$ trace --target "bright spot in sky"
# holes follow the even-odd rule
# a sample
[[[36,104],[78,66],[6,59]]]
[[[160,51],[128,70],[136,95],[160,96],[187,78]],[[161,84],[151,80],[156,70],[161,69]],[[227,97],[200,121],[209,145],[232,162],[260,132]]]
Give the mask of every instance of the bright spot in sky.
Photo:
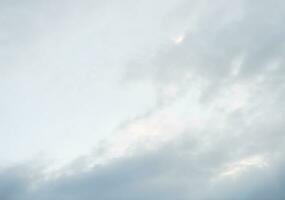
[[[174,42],[175,44],[179,44],[183,42],[185,38],[185,36],[184,35],[180,35],[174,38]]]

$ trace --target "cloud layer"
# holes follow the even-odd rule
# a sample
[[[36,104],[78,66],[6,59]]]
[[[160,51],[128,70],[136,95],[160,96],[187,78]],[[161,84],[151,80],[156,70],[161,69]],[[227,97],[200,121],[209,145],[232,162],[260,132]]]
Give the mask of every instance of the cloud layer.
[[[12,67],[11,71],[3,67],[1,71],[16,76],[8,76],[19,80],[17,69],[24,72],[23,67],[34,72],[36,68],[42,64],[48,69],[63,65],[62,71],[70,74],[59,85],[70,84],[90,88],[86,93],[79,89],[74,94],[75,102],[83,102],[81,94],[88,99],[85,112],[73,112],[81,114],[92,110],[92,99],[97,103],[109,102],[100,113],[106,117],[100,123],[108,128],[109,122],[114,124],[114,119],[107,119],[114,112],[124,112],[116,109],[120,106],[131,107],[126,112],[131,113],[136,110],[135,114],[119,115],[121,125],[114,129],[110,137],[99,147],[96,142],[94,151],[77,159],[60,169],[46,172],[47,166],[39,167],[35,160],[0,169],[0,200],[87,200],[91,199],[106,200],[239,200],[283,200],[285,196],[285,159],[285,122],[285,103],[284,38],[285,3],[280,0],[268,1],[247,0],[229,1],[170,1],[140,2],[137,6],[125,0],[120,4],[110,1],[104,2],[98,1],[95,7],[91,1],[71,5],[69,12],[62,14],[64,23],[58,22],[58,29],[48,25],[39,29],[35,35],[40,39],[38,48],[45,51],[37,54],[41,58],[31,62],[35,46],[29,47],[29,34],[20,27],[11,25],[13,30],[20,31],[19,42],[7,40],[8,44],[0,51],[5,58],[2,64]],[[106,76],[96,82],[113,83],[111,91],[127,89],[126,97],[112,107],[115,93],[111,92],[99,101],[95,96],[88,96],[94,88],[91,75],[86,83],[80,77],[90,73],[93,63]],[[79,50],[74,52],[66,51],[67,43],[72,41],[71,46],[83,50],[89,49],[87,58],[92,58],[93,50],[98,52],[98,60],[94,59],[92,63],[85,61]],[[47,11],[40,16],[52,23],[51,17],[61,17],[60,12],[54,11],[50,3]],[[30,49],[18,64],[13,63],[9,56],[13,54],[21,54],[21,47]],[[19,12],[22,4],[16,5],[3,1],[4,11],[8,13],[15,9]],[[101,26],[97,29],[88,29],[88,17],[94,17]],[[42,10],[43,3],[35,4],[31,1],[24,4],[25,9],[36,6],[36,10]],[[31,30],[37,25],[29,24],[28,13],[22,13],[24,24]],[[75,39],[77,33],[74,27],[85,29],[82,39]],[[59,39],[61,45],[49,44],[49,38]],[[101,21],[93,12],[92,6],[104,17]],[[58,31],[55,35],[44,35],[53,28]],[[93,38],[91,34],[98,34],[105,44]],[[146,85],[140,94],[133,91],[142,85]],[[82,119],[81,125],[86,125],[85,120],[93,121],[91,117]],[[72,30],[76,32],[68,38],[63,36]],[[145,103],[143,99],[151,99],[155,99],[155,103]],[[67,25],[66,16],[70,16],[74,21]],[[53,47],[59,51],[59,56],[50,52]],[[55,4],[57,9],[65,6],[69,3]],[[139,6],[150,13],[138,13]],[[44,84],[41,80],[36,79],[31,82]],[[88,45],[91,38],[93,42],[99,46]],[[141,103],[129,103],[130,98]],[[133,8],[137,12],[124,13]],[[137,109],[142,104],[145,112]],[[122,17],[116,25],[116,16]],[[130,16],[136,19],[125,22]],[[50,70],[51,77],[57,72]],[[78,14],[73,8],[79,6]],[[90,134],[95,130],[86,128]],[[84,66],[85,71],[79,70],[80,66]],[[79,78],[77,83],[69,81]],[[114,55],[114,61],[107,60]],[[31,91],[28,85],[25,91]],[[57,91],[66,91],[66,87]],[[86,11],[86,16],[79,11]],[[61,116],[68,116],[68,111]],[[77,57],[72,59],[73,52]],[[101,84],[98,88],[105,89]],[[9,89],[3,86],[3,91]],[[1,78],[3,83],[8,81]],[[8,99],[4,101],[8,106]],[[108,42],[108,38],[114,39]]]

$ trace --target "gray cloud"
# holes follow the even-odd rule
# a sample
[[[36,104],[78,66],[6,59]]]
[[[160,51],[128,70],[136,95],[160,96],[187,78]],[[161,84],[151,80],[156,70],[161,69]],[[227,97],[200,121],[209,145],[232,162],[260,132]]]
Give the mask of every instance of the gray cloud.
[[[26,168],[15,168],[1,172],[0,195],[1,199],[8,200],[37,199],[41,200],[58,199],[104,199],[108,200],[117,199],[199,199],[203,200],[222,199],[267,199],[278,200],[284,198],[284,174],[282,168],[284,167],[283,140],[279,140],[274,142],[275,149],[271,148],[264,144],[260,144],[257,139],[253,145],[250,137],[242,137],[238,138],[230,137],[213,137],[210,142],[206,139],[192,139],[187,133],[180,138],[167,144],[158,150],[141,153],[128,157],[117,159],[105,165],[98,166],[91,170],[86,172],[78,172],[72,175],[63,175],[48,181],[41,182],[30,174],[26,172]],[[246,156],[264,153],[265,149],[268,155],[267,160],[268,166],[264,168],[253,166],[242,172],[242,174],[236,177],[222,177],[221,180],[215,180],[219,175],[225,164],[238,160]],[[257,133],[253,131],[246,134],[259,135],[259,140],[266,140],[268,136],[262,135],[262,131]],[[232,135],[240,131],[232,129],[236,127],[229,127],[227,131],[232,131]],[[217,134],[217,130],[211,130],[207,134]],[[31,187],[39,181],[39,186],[34,189]],[[245,131],[247,127],[242,126],[239,128]],[[283,130],[283,126],[275,128]],[[253,147],[259,145],[260,149]]]
[[[126,84],[131,85],[133,80],[145,83],[151,82],[158,90],[158,103],[155,108],[124,123],[120,130],[143,119],[147,119],[165,107],[176,113],[172,106],[178,105],[187,110],[191,103],[187,96],[198,82],[202,82],[199,105],[206,109],[212,109],[216,115],[211,116],[210,123],[204,124],[202,129],[187,126],[172,139],[151,150],[134,145],[132,154],[114,158],[105,163],[96,165],[91,169],[86,170],[88,163],[81,163],[80,159],[62,170],[56,178],[45,179],[40,170],[33,168],[32,163],[22,166],[0,169],[0,200],[87,200],[91,199],[108,200],[138,200],[143,199],[154,200],[230,200],[281,200],[285,198],[284,149],[285,78],[284,73],[284,32],[283,23],[285,16],[285,5],[281,0],[271,1],[242,0],[233,2],[222,0],[214,3],[210,1],[187,1],[176,3],[169,1],[162,16],[158,11],[163,6],[157,3],[150,9],[152,14],[145,17],[138,17],[134,22],[146,22],[143,26],[138,25],[132,26],[130,41],[138,41],[135,45],[128,41],[124,56],[131,52],[137,45],[141,47],[134,59],[128,58],[129,64],[126,68]],[[22,25],[15,24],[4,25],[10,27],[1,41],[7,47],[0,50],[5,59],[0,62],[16,67],[9,56],[23,52],[17,48],[23,48],[30,44],[32,30],[46,32],[45,27],[37,28],[41,22],[31,21],[31,16],[24,11],[35,9],[48,22],[54,7],[46,8],[44,1],[37,4],[31,1],[23,7],[19,4],[4,2],[5,6],[2,10],[8,14],[14,10],[20,13]],[[185,32],[185,40],[179,44],[158,44],[159,50],[155,49],[150,56],[148,49],[144,56],[140,57],[139,53],[143,54],[145,46],[135,37],[150,38],[152,34],[142,29],[160,26],[156,32],[156,40],[161,29],[172,35],[173,28],[177,28],[179,32]],[[226,111],[232,107],[218,101],[222,98],[236,85],[245,87],[242,91],[248,95],[245,105]],[[113,40],[107,45],[110,53],[114,53],[126,43],[128,34],[123,32],[117,35],[109,33]],[[77,21],[77,14],[73,8],[77,6],[73,4],[69,11],[74,22],[79,24],[92,15],[87,15]],[[102,28],[107,32],[117,29],[128,32],[128,23],[120,22],[114,29]],[[162,92],[169,86],[173,86],[178,92],[169,97]],[[63,18],[64,23],[58,22],[46,28],[61,31],[60,27],[68,22]],[[7,38],[12,31],[14,35],[19,35],[17,42]],[[151,26],[145,25],[152,21],[152,15],[160,19]],[[50,56],[57,62],[57,55],[48,53],[48,58],[41,58],[46,62]],[[121,8],[121,4],[108,3],[102,5]],[[119,41],[116,50],[112,51],[111,42]],[[114,16],[124,15],[118,9],[114,9]],[[78,10],[88,10],[90,1]],[[107,21],[112,25],[113,19],[112,15],[107,15]],[[69,3],[57,4],[61,11]],[[73,66],[75,70],[82,60],[78,59]],[[68,58],[71,53],[66,53],[63,48],[60,52]],[[88,160],[96,159],[97,154],[88,156]],[[145,42],[150,45],[155,39],[146,39]],[[126,3],[126,7],[131,8],[135,5]],[[47,10],[48,14],[42,13],[40,9]],[[242,97],[234,91],[237,99]],[[186,123],[192,124],[191,120],[185,119]],[[143,6],[147,10],[149,2]],[[55,38],[65,38],[56,34]],[[29,27],[28,32],[22,26]],[[87,49],[84,45],[78,49]],[[42,63],[40,58],[36,63]],[[130,16],[137,16],[133,12]],[[127,15],[121,19],[128,19]],[[83,36],[90,36],[88,32]],[[111,54],[104,54],[107,58]],[[230,98],[229,103],[235,100]],[[52,61],[51,66],[56,66]],[[107,146],[102,149],[112,148]],[[40,38],[44,36],[38,33]],[[49,39],[43,43],[49,43]],[[50,23],[57,21],[53,19]],[[3,67],[1,70],[7,72]]]
[[[284,62],[282,57],[284,53],[284,46],[283,42],[284,37],[282,25],[284,18],[284,12],[285,6],[282,1],[266,2],[254,1],[219,1],[217,4],[209,1],[204,1],[200,4],[207,6],[200,6],[200,13],[194,13],[198,15],[194,28],[192,28],[192,8],[195,12],[195,6],[193,7],[191,1],[175,11],[178,13],[185,8],[189,8],[189,12],[181,12],[186,25],[189,30],[185,35],[185,40],[179,45],[170,45],[166,51],[164,47],[161,51],[155,52],[153,58],[138,64],[133,63],[129,65],[129,70],[134,71],[138,68],[143,68],[141,74],[163,85],[170,83],[180,84],[186,81],[189,74],[193,76],[201,78],[208,82],[209,88],[205,92],[206,97],[212,96],[226,85],[235,83],[247,80],[252,81],[258,77],[263,75],[267,81],[271,81],[278,77],[271,76],[279,76],[279,81],[283,81],[279,75],[284,73],[283,66]],[[239,68],[234,76],[231,75],[237,67],[234,62],[239,62]],[[192,82],[188,80],[188,86]],[[268,72],[271,75],[267,76]],[[271,68],[273,71],[269,72]],[[180,20],[183,20],[181,16]]]
[[[222,200],[235,199],[239,200],[258,199],[265,199],[280,200],[284,198],[284,144],[284,134],[283,111],[274,108],[276,101],[267,104],[261,101],[263,106],[254,111],[231,113],[227,120],[227,126],[222,129],[209,126],[207,131],[196,132],[199,137],[195,137],[190,133],[196,130],[186,130],[178,137],[155,150],[138,151],[132,155],[115,159],[107,163],[99,165],[87,171],[76,170],[70,175],[64,175],[66,170],[72,171],[78,164],[82,169],[81,159],[62,171],[63,175],[56,178],[45,181],[35,174],[37,170],[27,170],[28,167],[20,167],[2,171],[0,180],[0,198],[6,200],[28,200],[70,199],[74,200],[81,199],[104,199],[108,200],[119,199],[173,199]],[[267,166],[263,166],[247,164],[236,176],[225,176],[221,175],[227,166],[254,155],[263,155]],[[250,124],[246,121],[251,118]],[[233,169],[239,168],[237,164]],[[278,101],[279,105],[285,104]],[[268,116],[272,116],[269,120]],[[33,189],[38,183],[39,185]]]

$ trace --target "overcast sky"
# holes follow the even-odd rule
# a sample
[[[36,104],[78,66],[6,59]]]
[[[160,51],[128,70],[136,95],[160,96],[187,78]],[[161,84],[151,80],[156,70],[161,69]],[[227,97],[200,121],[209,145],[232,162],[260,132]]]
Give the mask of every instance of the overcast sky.
[[[280,0],[79,0],[0,0],[0,200],[206,200],[285,200],[285,195],[285,58],[285,2]]]

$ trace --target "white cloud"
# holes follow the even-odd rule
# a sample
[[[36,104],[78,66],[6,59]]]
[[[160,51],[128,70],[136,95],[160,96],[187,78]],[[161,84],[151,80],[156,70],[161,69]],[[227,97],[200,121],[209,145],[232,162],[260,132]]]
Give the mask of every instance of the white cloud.
[[[263,168],[268,166],[268,164],[265,160],[264,156],[260,155],[256,155],[254,156],[242,159],[238,161],[228,165],[220,174],[221,177],[230,176],[235,177],[241,175],[242,173],[246,173],[247,170],[251,170],[253,168]]]

